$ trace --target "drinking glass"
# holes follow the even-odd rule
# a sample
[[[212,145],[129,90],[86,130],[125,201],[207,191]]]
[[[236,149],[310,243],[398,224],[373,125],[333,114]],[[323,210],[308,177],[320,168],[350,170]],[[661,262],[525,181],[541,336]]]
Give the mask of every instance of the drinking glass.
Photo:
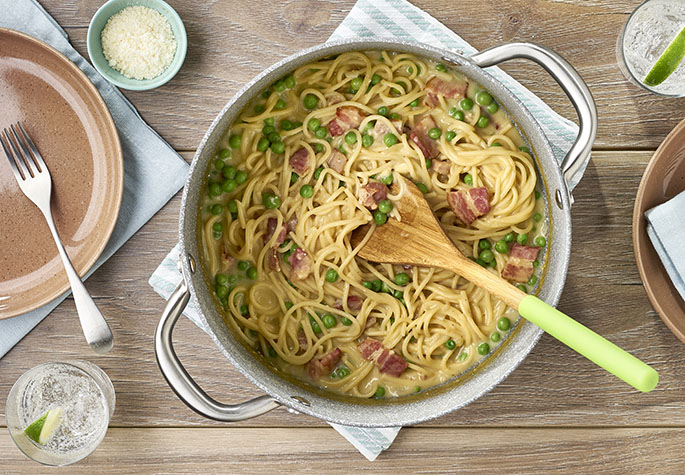
[[[66,361],[40,364],[23,374],[16,382],[9,393],[6,406],[6,421],[11,436],[16,445],[27,457],[46,465],[60,466],[72,464],[91,454],[104,438],[115,406],[115,394],[113,386],[107,375],[97,365],[84,361]],[[25,434],[24,430],[48,411],[61,407],[63,411],[61,421],[50,438],[42,445],[36,442]]]

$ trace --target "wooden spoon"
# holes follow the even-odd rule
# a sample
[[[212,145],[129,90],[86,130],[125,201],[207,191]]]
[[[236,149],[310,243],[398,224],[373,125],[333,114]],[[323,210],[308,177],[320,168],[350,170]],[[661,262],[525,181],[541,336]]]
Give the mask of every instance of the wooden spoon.
[[[597,334],[536,297],[520,290],[499,276],[464,256],[451,241],[441,227],[420,190],[409,179],[401,178],[402,183],[393,185],[393,191],[396,195],[402,188],[402,195],[394,204],[401,217],[401,221],[391,218],[382,226],[376,226],[366,240],[372,226],[366,225],[354,230],[351,241],[354,249],[363,244],[357,255],[369,261],[396,264],[443,268],[452,271],[487,291],[518,311],[520,315],[606,370],[643,392],[650,392],[658,384],[658,374],[654,369]]]

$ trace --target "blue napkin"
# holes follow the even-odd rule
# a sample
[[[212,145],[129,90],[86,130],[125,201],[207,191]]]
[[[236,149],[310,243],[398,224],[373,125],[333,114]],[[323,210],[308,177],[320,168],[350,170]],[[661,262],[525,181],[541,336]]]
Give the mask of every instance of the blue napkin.
[[[0,0],[0,26],[20,31],[44,41],[65,55],[79,67],[96,86],[111,112],[119,134],[124,158],[124,189],[119,217],[111,237],[104,251],[87,276],[93,272],[110,257],[182,187],[187,173],[188,165],[161,137],[144,122],[135,109],[122,93],[103,78],[69,43],[66,33],[36,0]],[[0,321],[0,358],[4,355],[69,295],[69,291],[48,304],[27,314]],[[116,316],[106,315],[110,320]]]
[[[661,260],[672,282],[685,301],[685,190],[675,197],[668,201],[645,212],[647,220],[647,232],[655,249]]]

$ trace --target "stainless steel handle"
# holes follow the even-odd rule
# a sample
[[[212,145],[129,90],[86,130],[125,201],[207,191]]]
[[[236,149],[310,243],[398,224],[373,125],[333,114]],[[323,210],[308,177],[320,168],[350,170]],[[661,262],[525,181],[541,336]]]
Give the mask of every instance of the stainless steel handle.
[[[179,360],[174,350],[172,342],[172,330],[189,301],[190,295],[186,284],[183,280],[171,295],[156,330],[155,337],[155,351],[157,362],[162,373],[171,388],[183,402],[196,412],[206,417],[220,421],[233,422],[247,419],[258,416],[276,408],[280,405],[277,401],[269,396],[264,395],[242,403],[233,405],[219,403],[206,394],[189,375]]]
[[[597,130],[597,112],[594,100],[587,86],[579,74],[569,63],[556,53],[542,46],[532,43],[512,43],[494,47],[472,55],[469,59],[482,68],[492,66],[511,59],[520,58],[532,60],[541,66],[551,75],[564,91],[573,105],[578,115],[579,131],[576,140],[562,162],[561,169],[568,188],[572,176],[579,171],[590,158],[591,149],[594,142]],[[569,189],[569,197],[572,201]]]

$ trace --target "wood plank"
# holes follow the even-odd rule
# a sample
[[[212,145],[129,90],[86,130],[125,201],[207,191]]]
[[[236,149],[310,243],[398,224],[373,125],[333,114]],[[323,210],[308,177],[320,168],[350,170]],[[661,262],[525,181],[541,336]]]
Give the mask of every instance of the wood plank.
[[[125,474],[130,473],[350,473],[353,467],[378,473],[443,473],[447,472],[484,473],[546,473],[565,470],[575,473],[653,473],[656,466],[660,474],[681,474],[685,465],[680,455],[685,429],[588,428],[576,429],[505,429],[493,427],[480,429],[404,429],[389,450],[381,454],[375,462],[369,462],[331,428],[202,429],[157,429],[153,428],[111,429],[102,444],[92,455],[67,469],[70,474],[90,474],[96,471]],[[15,448],[7,432],[0,433],[0,473],[52,473],[48,467],[41,467],[27,459]]]
[[[635,267],[630,236],[632,205],[637,184],[651,152],[597,152],[575,195],[573,255],[560,309],[656,367],[662,376],[658,389],[646,395],[636,392],[546,335],[523,364],[491,393],[462,410],[429,423],[434,426],[475,425],[527,426],[562,425],[574,426],[624,424],[645,426],[660,425],[685,425],[685,354],[650,306]],[[103,357],[93,356],[83,340],[71,298],[64,303],[0,361],[0,414],[11,384],[27,369],[42,361],[81,358],[98,363],[113,378],[118,397],[117,408],[112,422],[113,426],[134,426],[221,425],[197,416],[175,397],[159,373],[153,356],[152,336],[164,303],[147,284],[148,277],[177,240],[177,219],[180,200],[178,195],[86,283],[113,327],[117,340],[113,354]],[[224,401],[238,401],[261,394],[236,370],[230,366],[208,338],[190,322],[183,319],[175,331],[175,347],[188,370],[211,395]],[[324,425],[315,419],[278,409],[264,416],[235,425],[246,426],[293,426]]]
[[[212,120],[231,96],[253,77],[275,62],[302,49],[325,41],[346,15],[354,1],[289,0],[260,6],[261,14],[255,17],[250,0],[232,2],[171,2],[184,20],[190,40],[186,62],[177,77],[164,86],[152,91],[138,92],[125,91],[147,121],[177,149],[187,150],[195,148]],[[600,121],[596,147],[613,149],[655,148],[683,116],[683,100],[661,98],[629,83],[617,68],[615,52],[616,39],[629,13],[640,3],[636,0],[585,2],[530,2],[522,0],[446,3],[425,0],[414,2],[480,49],[512,41],[533,41],[556,50],[576,67],[588,84],[597,102]],[[575,120],[575,112],[560,88],[537,66],[521,61],[514,61],[503,68],[565,117]],[[90,0],[76,6],[59,2],[45,2],[48,10],[66,29],[75,47],[86,57],[85,37],[88,21],[102,2]]]

